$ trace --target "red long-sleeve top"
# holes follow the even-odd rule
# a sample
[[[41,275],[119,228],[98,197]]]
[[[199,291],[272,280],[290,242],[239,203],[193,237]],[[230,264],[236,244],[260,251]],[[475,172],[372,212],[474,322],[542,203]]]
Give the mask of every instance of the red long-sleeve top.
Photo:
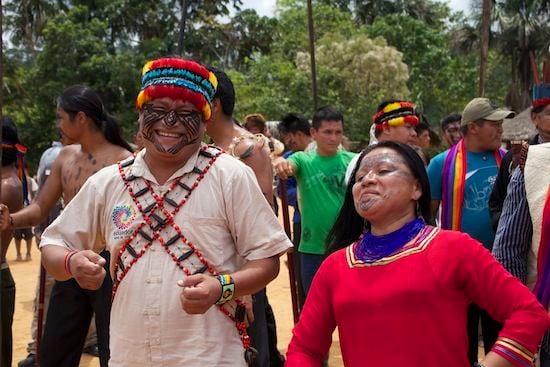
[[[524,285],[505,270],[481,244],[465,234],[429,227],[422,240],[415,238],[395,254],[372,263],[366,263],[355,257],[355,244],[333,254],[324,261],[315,277],[288,349],[286,366],[318,367],[329,351],[333,330],[338,327],[340,345],[345,366],[350,367],[386,366],[463,367],[468,365],[467,352],[468,339],[466,326],[467,308],[470,303],[475,303],[504,325],[493,351],[518,366],[532,366],[533,355],[538,347],[544,332],[550,325],[548,314]]]

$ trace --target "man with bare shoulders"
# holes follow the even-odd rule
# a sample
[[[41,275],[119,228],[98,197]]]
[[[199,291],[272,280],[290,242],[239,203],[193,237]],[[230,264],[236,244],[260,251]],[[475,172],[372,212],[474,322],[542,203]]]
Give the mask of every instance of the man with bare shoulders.
[[[55,283],[55,279],[48,273],[40,271],[37,278],[37,283],[33,308],[33,318],[31,324],[31,340],[27,346],[27,356],[18,362],[17,367],[30,367],[37,366],[37,362],[36,358],[39,335],[38,337],[39,328],[38,324],[39,318],[39,312],[42,312],[42,331],[45,324],[51,291]],[[62,148],[73,143],[68,137],[60,132],[60,141],[54,141],[51,146],[42,154],[37,171],[37,179],[40,192],[51,173],[53,163],[59,154]],[[34,234],[37,245],[40,243],[41,236],[46,227],[54,221],[62,210],[62,200],[60,199],[49,213],[45,221],[34,227]],[[95,319],[92,319],[84,347],[83,351],[95,356],[99,356],[95,323]],[[42,289],[43,297],[40,301],[39,296]],[[45,278],[41,282],[41,277]],[[40,338],[43,336],[41,332]]]
[[[235,104],[235,90],[232,82],[225,72],[215,68],[210,67],[210,70],[216,75],[218,82],[218,86],[212,104],[212,116],[206,125],[206,134],[211,137],[214,143],[228,153],[241,161],[251,168],[254,172],[263,194],[270,205],[273,206],[273,173],[270,155],[270,151],[267,138],[261,133],[253,134],[244,128],[235,123],[232,116]]]
[[[1,286],[0,293],[1,306],[0,313],[1,322],[0,337],[1,342],[0,349],[0,367],[11,367],[12,355],[12,325],[15,306],[15,283],[13,279],[8,265],[6,261],[6,255],[9,244],[13,237],[13,229],[4,229],[1,234],[0,273],[1,278],[0,282]],[[2,159],[1,182],[1,208],[8,208],[13,211],[21,209],[23,205],[23,194],[22,185],[17,175],[16,163],[18,147],[20,143],[15,125],[10,118],[2,117]]]
[[[235,123],[232,116],[235,104],[235,92],[233,83],[225,72],[211,67],[210,69],[217,78],[218,84],[212,104],[212,116],[206,125],[206,132],[212,139],[214,143],[228,153],[241,161],[252,169],[264,196],[272,208],[274,207],[273,182],[273,171],[271,161],[271,152],[268,138],[261,133],[254,134]],[[253,347],[259,352],[251,366],[283,366],[284,357],[277,351],[277,340],[275,320],[272,309],[268,302],[265,288],[253,296],[253,311],[250,317],[253,321],[248,330]],[[253,217],[248,219],[253,222]]]
[[[118,126],[112,117],[105,112],[102,101],[93,90],[85,86],[76,85],[66,89],[59,98],[57,107],[58,127],[67,138],[76,143],[63,148],[54,162],[48,179],[34,202],[26,208],[12,214],[2,209],[0,221],[2,228],[22,228],[36,225],[44,221],[61,196],[68,205],[88,178],[102,168],[113,164],[131,155],[131,147],[121,138]],[[107,366],[109,355],[108,343],[111,282],[107,277],[98,291],[83,291],[74,280],[63,282],[56,282],[52,290],[41,349],[40,366],[45,367],[78,367],[91,316],[95,313],[101,367]],[[96,256],[93,261],[100,262],[101,256]]]

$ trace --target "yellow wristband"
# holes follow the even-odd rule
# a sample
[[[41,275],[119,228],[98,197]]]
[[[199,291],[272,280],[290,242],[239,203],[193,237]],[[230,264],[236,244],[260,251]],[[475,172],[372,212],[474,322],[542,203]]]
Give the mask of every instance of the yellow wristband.
[[[234,294],[235,290],[235,285],[233,280],[230,275],[226,274],[216,276],[221,285],[221,293],[219,298],[216,304],[220,305],[225,303],[233,299]]]

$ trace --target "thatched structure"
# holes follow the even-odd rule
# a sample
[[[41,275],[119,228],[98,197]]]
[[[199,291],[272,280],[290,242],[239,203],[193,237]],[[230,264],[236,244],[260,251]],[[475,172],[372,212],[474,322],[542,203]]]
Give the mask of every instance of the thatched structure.
[[[505,119],[503,125],[503,135],[502,137],[503,141],[508,141],[526,140],[536,134],[536,130],[534,125],[531,119],[531,108],[528,108],[513,118],[509,119]]]

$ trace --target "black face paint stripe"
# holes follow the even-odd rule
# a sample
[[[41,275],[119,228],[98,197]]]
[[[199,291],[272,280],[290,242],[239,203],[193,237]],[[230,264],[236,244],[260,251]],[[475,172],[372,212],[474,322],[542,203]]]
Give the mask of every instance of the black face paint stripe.
[[[159,152],[165,153],[176,154],[187,145],[194,144],[199,140],[200,127],[202,122],[201,114],[194,110],[185,111],[179,112],[172,110],[167,111],[156,109],[149,104],[143,105],[143,127],[142,132],[143,138],[151,142]],[[163,125],[169,128],[173,128],[180,122],[184,128],[184,131],[178,143],[166,150],[155,137],[153,127],[157,121],[162,121]]]

